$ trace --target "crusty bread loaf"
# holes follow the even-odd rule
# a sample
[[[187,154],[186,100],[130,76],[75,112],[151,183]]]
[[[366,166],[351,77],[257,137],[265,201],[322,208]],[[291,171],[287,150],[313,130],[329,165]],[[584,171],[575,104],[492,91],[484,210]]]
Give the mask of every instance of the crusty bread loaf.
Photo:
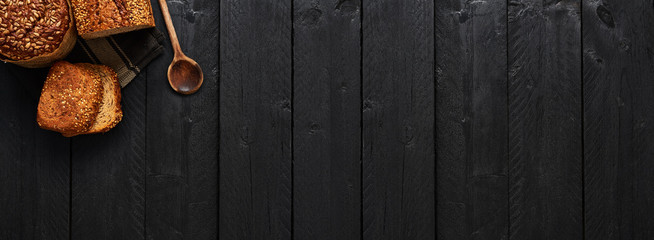
[[[99,133],[106,132],[115,126],[122,118],[122,112],[120,102],[121,96],[116,73],[108,67],[83,63],[79,64],[71,64],[67,62],[61,61],[54,64],[49,73],[44,85],[38,107],[37,116],[37,121],[40,127],[45,129],[59,132],[68,137],[84,134]]]
[[[2,0],[0,4],[0,45],[0,60],[26,67],[43,67],[51,65],[53,62],[63,58],[71,51],[75,44],[77,35],[75,29],[72,14],[67,0]]]
[[[155,25],[151,4],[149,0],[71,0],[78,32],[82,38],[87,39],[97,38],[156,26]]]

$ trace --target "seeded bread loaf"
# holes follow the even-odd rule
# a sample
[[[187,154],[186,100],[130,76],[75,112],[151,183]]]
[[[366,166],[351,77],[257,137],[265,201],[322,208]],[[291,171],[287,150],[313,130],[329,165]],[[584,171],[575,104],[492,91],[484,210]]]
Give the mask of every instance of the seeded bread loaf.
[[[72,13],[67,0],[1,0],[0,5],[0,60],[26,67],[45,67],[60,59],[64,58],[74,47],[76,40],[76,33]]]
[[[155,25],[151,4],[149,0],[71,0],[72,5],[78,31],[81,37],[85,39],[92,39],[147,28],[154,27]]]
[[[108,67],[99,65],[85,64],[71,64],[61,60],[53,65],[44,84],[37,111],[37,122],[41,128],[62,133],[66,138],[82,134],[101,133],[110,130],[122,119],[122,112],[120,102],[121,96],[116,73]]]

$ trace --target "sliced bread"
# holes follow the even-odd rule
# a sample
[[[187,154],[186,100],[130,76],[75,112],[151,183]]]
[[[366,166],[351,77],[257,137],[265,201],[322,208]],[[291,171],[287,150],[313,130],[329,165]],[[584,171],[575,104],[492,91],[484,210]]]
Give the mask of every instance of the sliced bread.
[[[103,97],[100,109],[95,121],[91,128],[87,133],[89,134],[100,133],[105,133],[117,125],[122,119],[123,114],[121,106],[121,89],[117,78],[117,74],[109,67],[89,64],[81,64],[80,66],[96,72],[103,80]]]
[[[117,125],[122,120],[121,95],[116,73],[109,67],[84,63],[76,64],[60,61],[53,66],[44,85],[39,103],[37,115],[37,121],[40,127],[45,129],[59,132],[68,137],[84,134],[101,133],[106,132]]]
[[[37,111],[37,121],[40,127],[45,129],[59,132],[65,135],[72,136],[87,132],[93,124],[99,112],[102,98],[103,87],[102,80],[97,74],[91,74],[86,70],[64,61],[60,61],[53,65],[44,84]]]

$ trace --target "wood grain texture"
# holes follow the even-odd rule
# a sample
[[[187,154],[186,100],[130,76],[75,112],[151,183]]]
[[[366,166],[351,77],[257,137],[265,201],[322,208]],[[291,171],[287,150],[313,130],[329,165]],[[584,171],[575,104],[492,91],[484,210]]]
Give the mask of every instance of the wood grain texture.
[[[651,172],[654,168],[654,128],[652,124],[654,120],[654,52],[654,28],[650,22],[654,17],[654,10],[651,2],[637,1],[626,4],[620,1],[608,0],[603,1],[585,0],[583,4],[583,48],[584,113],[585,229],[586,239],[654,239],[654,208],[651,203],[654,198],[654,176]]]
[[[294,16],[294,136],[293,142],[294,162],[294,221],[294,239],[360,239],[361,223],[361,152],[360,43],[360,1],[329,1],[295,0],[293,12]]]
[[[72,181],[71,240],[99,239],[144,239],[145,197],[145,104],[146,79],[143,73],[122,90],[122,105],[124,116],[122,120],[116,127],[105,134],[79,136],[72,139],[72,171],[71,175]]]
[[[291,239],[292,226],[292,157],[291,153],[292,125],[292,107],[291,103],[292,87],[292,1],[221,0],[220,12],[220,70],[220,184],[219,217],[220,239]]]
[[[363,1],[362,43],[363,61],[363,140],[363,172],[362,181],[363,195],[362,199],[363,209],[363,239],[377,240],[386,239],[435,239],[435,182],[434,90],[434,1]]]
[[[166,74],[173,57],[173,49],[168,41],[164,42],[165,50],[163,55],[151,63],[147,70],[148,95],[147,108],[147,199],[146,238],[159,240],[168,239],[216,239],[218,235],[217,227],[218,187],[218,64],[219,4],[210,0],[194,0],[190,1],[169,1],[168,5],[182,50],[202,67],[204,74],[204,83],[199,91],[189,96],[180,95],[173,91],[168,82]],[[157,27],[165,33],[164,25],[159,5],[153,2]]]
[[[507,28],[506,1],[497,0],[487,1],[446,0],[436,2],[436,57],[437,91],[436,95],[437,157],[437,219],[438,239],[508,239],[508,167],[507,159],[508,155],[507,140],[508,135],[507,118],[507,65],[506,38]]]
[[[563,1],[525,0],[509,2],[508,41],[509,73],[509,137],[510,239],[581,239],[583,235],[582,216],[582,203],[581,86],[581,63],[580,2],[571,0]]]
[[[23,69],[9,64],[0,64],[0,77],[2,84],[0,88],[0,101],[5,104],[0,104],[0,239],[23,239],[28,240],[45,239],[62,240],[69,239],[69,207],[70,141],[59,134],[40,129],[36,122],[36,109],[38,104],[40,91],[47,71]]]

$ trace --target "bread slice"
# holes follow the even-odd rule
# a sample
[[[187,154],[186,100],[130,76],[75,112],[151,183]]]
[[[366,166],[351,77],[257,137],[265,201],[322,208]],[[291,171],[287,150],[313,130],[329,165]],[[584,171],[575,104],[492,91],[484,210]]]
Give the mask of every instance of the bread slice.
[[[106,66],[83,63],[77,64],[71,64],[63,61],[55,63],[49,74],[43,89],[38,108],[37,121],[40,127],[62,133],[65,137],[71,137],[82,134],[104,133],[116,126],[121,120],[123,115],[120,102],[121,98],[120,86],[118,82],[117,75],[112,69]]]
[[[56,131],[68,136],[74,136],[88,131],[94,123],[99,111],[102,98],[103,87],[102,80],[97,74],[91,74],[85,69],[79,68],[74,65],[64,61],[60,61],[53,65],[44,84],[37,111],[37,121],[40,127],[49,130]]]
[[[103,80],[103,97],[100,109],[95,121],[91,128],[87,133],[89,134],[100,133],[105,133],[114,127],[122,120],[123,114],[121,106],[121,90],[116,73],[110,68],[106,66],[102,66],[87,64],[81,64],[81,66],[88,68],[100,75]]]

